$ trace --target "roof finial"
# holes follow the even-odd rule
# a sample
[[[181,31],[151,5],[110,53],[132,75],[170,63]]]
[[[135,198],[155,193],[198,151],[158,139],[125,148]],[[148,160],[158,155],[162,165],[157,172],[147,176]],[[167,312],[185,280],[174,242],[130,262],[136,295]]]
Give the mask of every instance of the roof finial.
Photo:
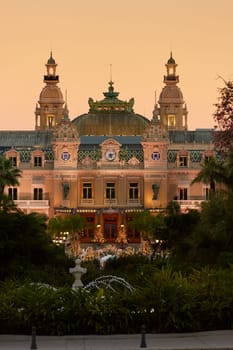
[[[47,64],[51,64],[55,65],[56,64],[55,59],[54,60],[52,53],[52,49],[50,52],[50,56],[47,62]]]
[[[65,91],[65,99],[64,114],[63,119],[69,120],[69,111],[67,105],[67,88]]]
[[[168,60],[167,64],[176,64],[176,63],[172,55],[172,50],[170,53],[170,58]]]
[[[67,88],[65,91],[65,103],[67,106]]]
[[[112,64],[110,64],[110,82],[112,82]]]

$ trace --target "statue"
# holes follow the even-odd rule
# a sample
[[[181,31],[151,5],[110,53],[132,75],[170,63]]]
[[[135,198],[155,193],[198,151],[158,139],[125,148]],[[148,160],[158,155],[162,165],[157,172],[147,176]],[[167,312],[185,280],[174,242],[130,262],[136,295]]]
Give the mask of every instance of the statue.
[[[154,183],[153,185],[152,183],[153,196],[152,200],[157,200],[158,199],[159,189],[160,187],[158,183]]]
[[[130,111],[132,111],[134,104],[134,98],[130,98],[129,102],[128,102],[130,109]]]
[[[89,106],[91,110],[94,108],[95,104],[93,99],[91,98],[89,98],[88,101]]]
[[[80,266],[81,262],[81,259],[77,258],[75,261],[76,264],[75,267],[71,268],[69,268],[69,272],[74,275],[75,280],[74,281],[73,286],[72,284],[72,289],[76,289],[84,286],[81,280],[81,276],[88,271],[87,270],[87,269]]]
[[[70,187],[69,183],[66,183],[66,182],[62,184],[63,188],[63,198],[66,199],[67,199],[69,193]]]

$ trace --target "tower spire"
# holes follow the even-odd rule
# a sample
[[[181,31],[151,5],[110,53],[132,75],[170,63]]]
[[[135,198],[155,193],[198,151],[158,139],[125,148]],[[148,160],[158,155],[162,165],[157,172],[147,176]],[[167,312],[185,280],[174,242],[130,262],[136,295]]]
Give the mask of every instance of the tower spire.
[[[110,82],[112,82],[112,64],[110,64]]]
[[[167,85],[177,85],[175,84],[179,83],[179,76],[176,75],[176,69],[177,65],[175,61],[175,60],[172,55],[172,50],[170,53],[170,57],[165,65],[167,70],[167,74],[168,75],[164,76],[164,83]]]
[[[67,106],[67,88],[65,91],[65,103]]]
[[[65,102],[61,91],[57,84],[59,83],[59,77],[56,73],[57,64],[53,56],[52,49],[50,55],[45,65],[46,67],[47,73],[44,77],[44,81],[45,85],[40,94],[38,103],[36,107],[35,116],[36,121],[35,126],[36,130],[44,130],[53,129],[55,125],[57,125],[64,115],[68,113],[67,105],[63,106]]]
[[[47,75],[44,76],[44,82],[47,84],[52,85],[50,84],[55,84],[59,83],[59,77],[60,76],[56,75],[56,69],[57,65],[55,59],[54,59],[52,54],[52,50],[51,50],[49,59],[48,60],[46,66],[47,71]]]
[[[176,73],[176,69],[177,65],[171,50],[169,59],[165,65],[167,70],[167,75],[164,76],[164,81],[165,85],[162,91],[159,96],[158,105],[156,105],[153,112],[153,116],[159,115],[159,119],[161,123],[162,131],[165,136],[169,130],[187,130],[187,116],[188,112],[184,101],[182,92],[177,85],[179,81],[179,77]]]

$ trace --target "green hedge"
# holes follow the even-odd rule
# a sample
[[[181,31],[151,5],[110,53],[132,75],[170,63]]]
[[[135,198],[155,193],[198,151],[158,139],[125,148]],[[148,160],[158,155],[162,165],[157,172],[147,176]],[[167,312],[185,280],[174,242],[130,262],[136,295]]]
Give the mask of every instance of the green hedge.
[[[154,269],[149,276],[143,278],[143,283],[136,285],[133,293],[122,289],[116,292],[104,289],[89,291],[82,289],[74,291],[69,287],[55,288],[45,285],[30,283],[21,283],[14,281],[5,281],[0,284],[0,333],[12,333],[30,334],[32,325],[36,327],[38,334],[58,335],[67,334],[101,334],[140,333],[141,325],[145,323],[147,332],[185,332],[220,329],[231,329],[233,325],[233,295],[232,291],[233,279],[233,268],[218,270],[204,269],[200,271],[196,270],[186,276],[179,272],[175,272],[169,267],[162,267],[162,269]]]

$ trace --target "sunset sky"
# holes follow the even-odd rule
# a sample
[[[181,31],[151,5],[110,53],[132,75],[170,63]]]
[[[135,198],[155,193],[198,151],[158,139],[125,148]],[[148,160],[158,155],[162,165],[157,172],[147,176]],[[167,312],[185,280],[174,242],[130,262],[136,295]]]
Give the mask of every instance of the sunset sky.
[[[60,77],[60,87],[64,95],[66,89],[70,119],[88,111],[88,97],[98,100],[103,98],[102,92],[107,90],[110,77],[110,65],[112,65],[112,77],[116,91],[120,92],[119,98],[123,100],[135,99],[134,111],[151,119],[155,101],[155,91],[158,98],[163,86],[163,77],[166,72],[165,65],[172,51],[177,64],[177,72],[180,78],[179,86],[183,93],[188,109],[188,125],[190,130],[198,128],[212,128],[214,124],[212,115],[215,109],[214,105],[217,101],[218,91],[223,85],[223,80],[219,76],[226,80],[233,79],[233,27],[232,22],[233,0],[70,0],[11,0],[1,1],[0,24],[1,63],[0,68],[1,83],[0,88],[1,123],[0,130],[27,130],[34,129],[34,110],[44,83],[45,66],[51,50],[58,65],[57,72]]]

